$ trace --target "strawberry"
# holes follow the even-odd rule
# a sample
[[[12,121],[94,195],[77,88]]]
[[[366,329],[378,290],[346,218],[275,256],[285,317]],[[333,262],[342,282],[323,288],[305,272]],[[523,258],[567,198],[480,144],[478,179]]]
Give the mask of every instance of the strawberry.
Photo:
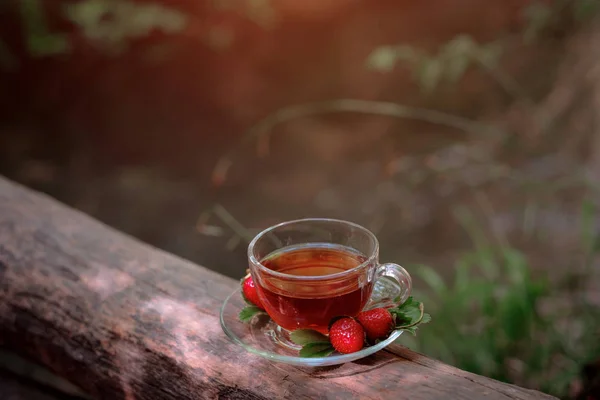
[[[370,342],[373,342],[378,339],[385,339],[390,333],[395,325],[392,315],[386,308],[376,308],[366,311],[364,311],[358,314],[357,319],[364,329],[367,337]]]
[[[263,310],[264,308],[260,299],[257,292],[255,284],[251,276],[249,274],[243,281],[242,285],[242,289],[245,299],[256,306]]]
[[[339,353],[346,354],[356,352],[363,348],[365,335],[363,327],[358,322],[352,318],[344,317],[335,321],[331,326],[329,333],[329,339],[332,345]]]

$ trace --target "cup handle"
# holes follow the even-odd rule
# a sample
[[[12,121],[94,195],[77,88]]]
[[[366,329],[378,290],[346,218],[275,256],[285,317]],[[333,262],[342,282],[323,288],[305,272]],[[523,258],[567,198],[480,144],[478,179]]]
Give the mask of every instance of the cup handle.
[[[374,288],[370,301],[365,309],[369,309],[381,307],[387,308],[399,306],[405,302],[411,294],[412,286],[412,280],[408,272],[400,265],[393,263],[386,263],[379,266],[376,270]],[[390,278],[393,282],[384,282],[384,278]]]

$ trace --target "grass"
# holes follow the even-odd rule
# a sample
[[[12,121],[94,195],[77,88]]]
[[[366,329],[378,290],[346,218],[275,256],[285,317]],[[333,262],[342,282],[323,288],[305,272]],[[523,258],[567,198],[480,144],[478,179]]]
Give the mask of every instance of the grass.
[[[574,279],[565,279],[571,284],[553,283],[543,277],[532,276],[531,267],[526,256],[518,250],[509,246],[491,245],[480,232],[472,219],[462,218],[461,223],[476,241],[474,250],[463,254],[455,264],[453,279],[445,282],[433,268],[422,265],[411,267],[412,271],[425,282],[428,290],[418,294],[424,300],[428,310],[434,317],[433,322],[425,329],[420,330],[416,338],[403,337],[399,340],[409,347],[445,362],[474,373],[538,390],[563,398],[572,398],[574,389],[579,381],[584,364],[600,359],[600,309],[589,302],[580,283],[573,286]],[[594,221],[595,213],[591,204],[587,202],[582,206],[581,223],[581,245],[586,254],[584,265],[573,265],[572,271],[577,272],[586,280],[592,281],[592,266],[600,246],[600,237],[595,230]],[[575,278],[575,274],[566,278]]]

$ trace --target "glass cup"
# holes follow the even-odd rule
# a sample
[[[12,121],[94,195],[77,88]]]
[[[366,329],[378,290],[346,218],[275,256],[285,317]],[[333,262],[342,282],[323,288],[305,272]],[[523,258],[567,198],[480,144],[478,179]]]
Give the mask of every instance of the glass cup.
[[[293,346],[289,341],[289,332],[298,329],[313,329],[326,334],[332,318],[340,316],[356,316],[361,310],[379,307],[389,307],[401,304],[409,297],[412,285],[410,275],[402,266],[393,263],[379,264],[379,245],[375,235],[365,228],[350,222],[332,219],[311,218],[281,223],[271,227],[258,234],[249,245],[248,252],[250,271],[257,288],[258,295],[268,315],[277,326],[276,339],[287,345]],[[386,293],[377,293],[378,287],[384,287]],[[387,285],[381,285],[381,279],[388,279]]]

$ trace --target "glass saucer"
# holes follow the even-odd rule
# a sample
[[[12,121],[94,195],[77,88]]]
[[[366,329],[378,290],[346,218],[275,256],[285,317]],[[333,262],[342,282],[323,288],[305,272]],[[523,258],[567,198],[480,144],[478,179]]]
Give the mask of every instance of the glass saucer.
[[[393,342],[402,334],[402,330],[393,331],[387,339],[373,346],[365,347],[360,351],[349,354],[334,353],[330,356],[317,358],[307,358],[298,356],[298,350],[281,341],[280,327],[275,324],[266,313],[257,314],[249,323],[240,322],[237,315],[246,305],[241,293],[241,287],[238,287],[223,303],[220,314],[220,323],[225,334],[234,342],[249,352],[273,361],[299,366],[317,367],[342,364],[366,357],[384,348]],[[384,277],[378,280],[374,288],[370,302],[365,309],[393,305],[392,300],[400,290],[397,284],[392,280]]]

